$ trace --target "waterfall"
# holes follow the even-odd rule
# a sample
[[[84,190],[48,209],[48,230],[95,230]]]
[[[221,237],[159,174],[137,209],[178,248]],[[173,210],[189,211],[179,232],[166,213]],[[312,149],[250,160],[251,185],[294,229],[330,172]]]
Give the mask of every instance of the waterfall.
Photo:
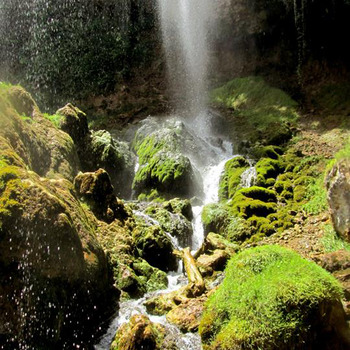
[[[158,0],[158,4],[159,14],[166,57],[171,92],[175,95],[175,99],[179,101],[175,107],[192,115],[197,115],[202,113],[206,108],[207,93],[208,87],[207,77],[209,61],[209,45],[208,36],[213,24],[214,2],[211,0]]]

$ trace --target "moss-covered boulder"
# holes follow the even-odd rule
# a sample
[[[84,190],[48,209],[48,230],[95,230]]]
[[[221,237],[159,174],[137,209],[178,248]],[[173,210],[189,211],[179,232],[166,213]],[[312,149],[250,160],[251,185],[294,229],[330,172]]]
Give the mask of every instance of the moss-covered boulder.
[[[0,284],[0,335],[1,343],[10,348],[69,348],[75,346],[88,347],[96,338],[96,328],[107,309],[113,302],[115,295],[112,277],[107,258],[96,236],[96,218],[81,205],[74,193],[72,182],[79,165],[75,148],[71,137],[59,129],[42,115],[30,95],[20,88],[8,86],[0,82],[0,267],[1,271]]]
[[[240,185],[242,180],[241,177],[244,171],[248,169],[250,165],[248,161],[242,156],[237,156],[228,161],[225,165],[224,172],[220,180],[219,195],[219,199],[222,200],[232,198],[235,192]]]
[[[135,228],[133,235],[134,235],[135,245],[138,252],[139,256],[146,260],[149,264],[164,271],[175,271],[177,268],[177,261],[176,257],[173,253],[174,247],[170,238],[158,225],[154,225],[150,226],[146,226]]]
[[[85,161],[90,167],[94,166],[98,168],[100,167],[104,169],[109,173],[117,195],[126,198],[131,198],[131,186],[134,175],[135,157],[130,150],[127,144],[114,138],[108,131],[102,130],[91,132],[91,140],[90,147],[91,155],[87,152],[84,156],[86,160]],[[90,160],[90,165],[89,162],[89,157],[93,157]]]
[[[122,325],[117,332],[110,348],[112,350],[137,350],[141,349],[148,350],[176,350],[178,349],[174,340],[168,338],[165,327],[159,324],[151,322],[147,316],[143,315],[134,315],[129,322]]]
[[[180,134],[181,130],[175,127],[165,127],[162,129],[149,132],[148,128],[141,128],[137,133],[134,140],[134,148],[139,158],[139,167],[134,179],[133,185],[136,195],[143,193],[147,194],[153,190],[157,190],[158,192],[166,197],[175,197],[173,196],[188,197],[193,193],[194,183],[194,171],[191,163],[188,157],[182,154],[182,142],[184,142]]]
[[[116,219],[117,219],[123,222],[130,216],[130,214],[125,207],[122,201],[115,196],[113,187],[108,173],[104,169],[100,169],[95,172],[83,173],[79,173],[74,180],[74,187],[79,197],[89,205],[91,209],[99,219],[111,222]]]
[[[238,141],[235,143],[245,148],[258,142],[263,145],[281,145],[290,139],[293,134],[293,125],[298,117],[297,108],[297,103],[281,90],[270,86],[260,77],[246,77],[234,79],[223,86],[212,91],[211,96],[211,100],[214,106],[218,107],[232,122],[232,138]],[[245,141],[244,145],[241,141]]]
[[[56,111],[56,115],[59,116],[57,125],[65,132],[69,134],[72,138],[75,144],[79,146],[83,146],[86,138],[89,134],[89,130],[88,125],[86,114],[78,108],[73,106],[70,102],[63,107]]]
[[[69,103],[56,112],[55,116],[48,118],[54,122],[60,129],[68,133],[72,138],[76,147],[77,151],[83,170],[91,172],[101,168],[105,169],[110,175],[112,183],[118,196],[129,198],[131,195],[131,186],[134,173],[134,157],[127,144],[116,139],[107,131],[103,130],[93,131],[89,131],[86,114],[71,104]]]
[[[205,349],[338,349],[346,349],[349,345],[350,337],[349,329],[346,323],[340,298],[342,294],[339,284],[331,275],[315,264],[303,259],[297,254],[284,248],[276,246],[266,246],[248,249],[233,257],[226,269],[226,276],[221,286],[208,299],[199,329]]]
[[[177,201],[178,208],[174,205],[175,201],[173,200],[160,205],[152,204],[146,208],[145,213],[155,219],[163,230],[171,235],[171,236],[176,238],[180,246],[190,246],[193,234],[193,230],[191,221],[186,218],[181,212],[185,212],[189,216],[193,212],[189,212],[189,209],[180,205],[180,201]]]

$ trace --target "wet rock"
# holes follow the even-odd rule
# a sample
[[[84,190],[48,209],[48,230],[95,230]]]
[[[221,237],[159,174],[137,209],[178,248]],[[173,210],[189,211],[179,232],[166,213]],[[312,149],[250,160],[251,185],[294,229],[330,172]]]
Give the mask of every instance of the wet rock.
[[[19,86],[12,86],[8,89],[8,93],[9,99],[12,105],[15,109],[18,114],[20,115],[24,115],[28,117],[33,117],[35,111],[39,111],[39,109],[36,103],[33,99],[32,97],[26,90]]]
[[[191,221],[186,218],[181,212],[183,210],[189,210],[180,208],[174,210],[174,209],[168,201],[162,205],[151,204],[150,206],[146,208],[145,213],[155,219],[156,219],[159,224],[163,230],[169,233],[172,237],[176,237],[181,247],[182,246],[190,246],[193,234],[193,230]],[[191,208],[191,212],[184,212],[189,215],[193,212]]]
[[[96,221],[93,215],[83,208],[74,194],[72,183],[66,179],[72,179],[77,165],[69,163],[76,155],[73,143],[69,135],[58,129],[48,120],[43,117],[26,93],[23,102],[15,108],[3,92],[0,96],[0,224],[0,273],[0,336],[2,344],[11,348],[71,348],[73,343],[78,346],[87,347],[97,335],[97,327],[117,296],[106,256],[95,234]],[[30,121],[18,113],[29,113],[34,108]]]
[[[164,271],[175,271],[177,268],[177,261],[175,256],[173,253],[174,248],[169,238],[162,230],[159,226],[154,225],[154,226],[145,227],[139,229],[134,232],[135,245],[138,251],[140,256],[144,259],[151,265],[160,269]]]
[[[168,338],[164,326],[156,323],[152,323],[146,315],[134,315],[128,323],[122,325],[118,331],[111,346],[110,350],[137,350],[141,349],[146,350],[176,350],[177,348],[176,343]]]
[[[350,242],[350,164],[348,160],[341,160],[335,164],[329,173],[326,179],[326,184],[328,192],[327,197],[329,205],[331,209],[331,214],[334,227],[337,232],[342,238],[348,242]]]
[[[83,146],[86,138],[89,134],[89,132],[86,114],[76,107],[69,103],[55,112],[62,117],[59,123],[60,128],[71,136],[75,144],[79,146]]]
[[[167,315],[166,317],[169,322],[177,326],[183,332],[197,332],[203,310],[204,304],[207,298],[206,296],[199,297],[201,298],[190,299],[172,309]]]
[[[157,190],[162,195],[169,197],[179,196],[180,197],[189,197],[193,193],[193,189],[195,185],[195,177],[191,162],[188,157],[182,154],[181,145],[182,140],[177,131],[176,126],[173,128],[166,128],[149,132],[149,128],[146,126],[139,130],[135,137],[134,144],[134,148],[139,158],[139,162],[140,166],[134,178],[133,185],[136,195],[144,194],[147,195],[153,190]]]
[[[86,114],[76,107],[69,103],[55,113],[62,118],[59,119],[59,127],[71,136],[77,149],[78,154],[83,170],[91,172],[101,168],[105,169],[109,174],[117,195],[127,197],[131,197],[131,187],[134,170],[134,157],[126,144],[115,139],[109,132],[104,130],[94,131],[89,131]]]
[[[122,201],[119,200],[114,194],[114,189],[111,183],[110,177],[106,171],[102,169],[100,169],[95,172],[81,173],[74,179],[74,186],[78,195],[90,205],[92,210],[98,218],[106,221],[107,222],[111,222],[116,219],[123,221],[127,219],[129,215]]]

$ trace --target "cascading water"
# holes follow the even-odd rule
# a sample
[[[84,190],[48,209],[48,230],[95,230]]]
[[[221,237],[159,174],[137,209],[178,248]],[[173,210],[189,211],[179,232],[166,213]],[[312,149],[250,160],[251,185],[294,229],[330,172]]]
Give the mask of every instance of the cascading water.
[[[214,2],[211,0],[158,0],[159,14],[161,25],[163,41],[165,50],[171,90],[181,102],[177,102],[176,108],[181,110],[187,114],[191,118],[206,111],[206,101],[208,88],[207,83],[207,78],[209,59],[209,49],[208,38],[210,30],[213,24]]]
[[[201,213],[204,205],[218,200],[218,189],[220,176],[226,161],[232,157],[232,144],[222,139],[221,135],[213,132],[213,114],[208,111],[207,104],[209,53],[208,35],[213,24],[213,0],[158,0],[158,6],[163,38],[171,87],[176,99],[182,101],[176,105],[177,115],[168,118],[183,126],[195,146],[191,149],[182,149],[183,153],[188,157],[200,178],[196,195],[198,204],[193,205],[193,224],[192,251],[199,249],[204,239],[204,232],[201,217]],[[121,303],[118,315],[111,324],[108,331],[95,348],[99,350],[108,349],[110,344],[117,329],[123,322],[127,322],[134,314],[147,314],[146,309],[143,304],[151,295],[145,295],[142,299],[128,301]],[[165,316],[159,317],[148,315],[151,321],[157,322],[166,326],[167,330],[176,334],[178,349],[195,350],[201,349],[201,342],[199,336],[191,333],[183,334],[175,327],[167,322]],[[177,272],[168,274],[169,288],[155,293],[166,293],[178,289],[188,282],[183,277],[181,269]],[[151,225],[158,224],[155,220],[140,212],[134,212],[134,214],[140,216]],[[172,238],[173,246],[177,249],[183,248]],[[158,122],[158,127],[162,128],[165,122]]]

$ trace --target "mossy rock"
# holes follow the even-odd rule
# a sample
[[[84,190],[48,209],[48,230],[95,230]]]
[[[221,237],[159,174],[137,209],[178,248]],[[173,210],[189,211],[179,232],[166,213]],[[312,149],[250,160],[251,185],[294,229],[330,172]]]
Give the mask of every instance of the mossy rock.
[[[186,199],[174,198],[163,204],[164,209],[176,214],[181,214],[186,218],[191,221],[193,219],[193,215],[192,206],[190,200]]]
[[[335,278],[314,263],[305,260],[293,251],[277,246],[265,246],[245,250],[231,259],[225,271],[225,279],[216,292],[211,295],[206,303],[199,330],[205,349],[293,349],[345,349],[349,344],[349,329],[346,324],[345,315],[340,299],[342,295],[342,290]]]
[[[162,195],[170,197],[175,196],[186,197],[190,196],[193,191],[194,181],[194,172],[189,158],[181,154],[181,138],[177,133],[177,129],[165,128],[161,130],[154,131],[150,134],[144,136],[142,128],[136,135],[134,142],[134,148],[139,158],[139,162],[140,166],[135,176],[133,183],[133,188],[136,194],[147,193],[151,190],[156,190]]]
[[[143,315],[134,315],[129,322],[122,325],[117,332],[110,348],[112,350],[137,350],[141,349],[148,350],[178,350],[174,339],[168,339],[165,327],[159,324],[151,322],[147,316]]]
[[[139,256],[146,260],[149,264],[164,271],[175,271],[177,268],[177,261],[175,256],[173,252],[174,247],[170,239],[163,231],[158,225],[154,225],[147,227],[142,227],[135,230],[134,233],[135,245],[138,251]]]
[[[227,225],[229,218],[230,214],[226,206],[222,204],[216,203],[211,203],[204,206],[201,216],[205,234],[207,234],[210,232],[219,233],[223,234]]]
[[[233,213],[244,218],[248,218],[254,216],[260,216],[265,217],[270,214],[276,212],[277,208],[277,204],[274,202],[265,202],[261,200],[245,196],[241,189],[239,190],[234,197],[229,205],[232,209]]]
[[[263,145],[280,145],[290,140],[293,134],[293,125],[298,118],[297,107],[297,103],[281,90],[270,86],[260,77],[252,77],[237,78],[227,83],[223,86],[212,91],[211,96],[211,101],[213,105],[221,109],[232,121],[232,135],[234,140],[246,140],[247,145],[253,145],[257,142]]]
[[[284,166],[281,160],[277,159],[265,158],[260,159],[255,166],[257,175],[256,181],[256,185],[259,186],[266,187],[270,186],[274,184],[277,177],[280,174],[284,171]]]
[[[185,216],[181,214],[181,209],[179,209],[180,213],[175,213],[170,211],[164,208],[170,208],[172,211],[173,209],[169,203],[167,202],[161,206],[157,205],[152,205],[145,209],[145,213],[149,215],[153,218],[157,220],[162,229],[171,235],[171,236],[176,238],[181,246],[190,246],[192,238],[193,232],[192,223]]]
[[[110,174],[111,180],[117,195],[126,198],[130,198],[132,181],[134,175],[135,157],[130,150],[127,144],[116,139],[107,131],[103,130],[92,131],[87,154],[84,154],[80,157],[84,157],[84,163],[90,169],[93,167],[98,168],[100,167],[104,169]]]
[[[268,158],[274,159],[277,160],[283,154],[283,150],[281,147],[273,145],[269,145],[265,146],[258,146],[251,149],[250,152],[255,159]]]
[[[157,290],[166,289],[168,285],[168,281],[167,274],[159,269],[155,268],[150,265],[143,259],[139,258],[133,262],[132,267],[135,272],[145,283],[147,292],[152,292]]]
[[[245,158],[241,156],[237,156],[230,160],[225,164],[224,172],[220,180],[219,191],[219,200],[223,200],[232,198],[235,192],[241,183],[241,176],[245,170],[249,168],[250,164]]]

